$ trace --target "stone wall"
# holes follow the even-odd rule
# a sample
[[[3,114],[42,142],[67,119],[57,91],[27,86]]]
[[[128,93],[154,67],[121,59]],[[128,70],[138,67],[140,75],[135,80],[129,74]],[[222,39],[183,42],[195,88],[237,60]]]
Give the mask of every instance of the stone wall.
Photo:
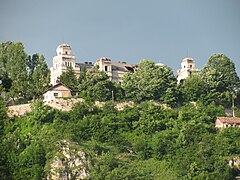
[[[56,99],[48,102],[45,102],[45,105],[52,107],[52,108],[64,111],[70,111],[74,105],[74,104],[78,103],[82,103],[86,101],[85,100],[81,98],[70,98],[66,99],[62,98],[54,98]],[[9,117],[18,116],[22,116],[26,114],[27,112],[31,112],[31,104],[23,104],[21,105],[9,106],[8,109],[8,115]],[[129,102],[125,102],[117,103],[114,107],[118,110],[123,110],[125,106],[129,106],[132,107],[134,106],[134,102],[130,101]],[[94,105],[100,108],[104,106],[106,102],[102,102],[96,101]]]
[[[26,114],[26,113],[31,111],[30,104],[20,104],[22,105],[9,106],[8,109],[8,116],[10,117],[17,116],[21,116]]]

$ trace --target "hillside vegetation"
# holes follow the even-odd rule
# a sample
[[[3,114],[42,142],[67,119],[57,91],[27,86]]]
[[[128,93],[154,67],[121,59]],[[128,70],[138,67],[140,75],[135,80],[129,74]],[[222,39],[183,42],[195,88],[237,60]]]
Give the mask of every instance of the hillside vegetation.
[[[1,162],[0,171],[1,179],[38,179],[47,178],[51,170],[49,167],[59,150],[58,146],[63,140],[69,142],[74,142],[77,149],[85,153],[88,163],[87,169],[89,173],[88,179],[190,179],[194,178],[201,179],[231,179],[240,173],[239,169],[228,166],[228,161],[236,157],[240,156],[239,144],[240,128],[229,128],[219,131],[214,128],[215,117],[224,115],[224,110],[222,106],[217,106],[213,103],[207,106],[200,104],[195,105],[187,104],[178,109],[163,108],[151,102],[145,102],[133,107],[126,107],[121,111],[116,110],[111,102],[106,103],[104,107],[99,108],[89,103],[76,104],[70,112],[64,112],[44,106],[41,101],[36,101],[32,108],[32,112],[23,117],[15,117],[11,119],[7,117],[3,106],[1,106]],[[70,174],[74,169],[64,169]],[[64,171],[59,172],[62,176]]]
[[[91,179],[96,180],[113,179],[233,179],[240,175],[239,167],[232,165],[232,160],[240,157],[240,128],[231,127],[220,130],[215,128],[214,124],[217,116],[225,116],[225,108],[234,108],[236,116],[239,116],[239,79],[235,70],[235,66],[228,57],[222,54],[215,54],[210,57],[205,67],[197,74],[191,76],[179,84],[170,68],[166,66],[158,66],[150,60],[141,61],[136,72],[132,74],[126,74],[121,85],[109,81],[106,73],[95,70],[83,72],[78,80],[69,68],[59,79],[66,85],[79,92],[79,97],[84,99],[82,103],[77,103],[68,111],[63,111],[46,106],[38,97],[49,86],[49,73],[45,67],[44,57],[37,54],[33,56],[27,56],[21,43],[6,42],[0,45],[0,64],[3,70],[0,74],[1,83],[0,91],[5,93],[4,99],[0,98],[0,179]],[[11,99],[15,101],[20,99],[34,101],[29,112],[23,116],[7,117],[6,101]],[[115,109],[116,103],[125,101],[133,101],[135,106],[127,106],[121,110]],[[95,105],[94,101],[105,101],[104,105],[100,107]],[[17,66],[23,62],[27,66]],[[42,69],[47,74],[41,73]]]

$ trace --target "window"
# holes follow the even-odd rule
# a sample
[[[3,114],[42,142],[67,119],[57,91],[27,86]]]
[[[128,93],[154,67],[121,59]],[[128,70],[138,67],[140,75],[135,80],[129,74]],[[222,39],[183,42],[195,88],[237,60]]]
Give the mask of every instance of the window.
[[[54,93],[54,97],[58,97],[58,93]]]
[[[108,66],[105,66],[105,71],[108,71]]]
[[[67,50],[66,52],[65,50],[65,54],[68,54]]]
[[[190,68],[192,68],[192,65],[190,65]]]
[[[71,62],[65,62],[65,66],[69,67],[72,66]]]

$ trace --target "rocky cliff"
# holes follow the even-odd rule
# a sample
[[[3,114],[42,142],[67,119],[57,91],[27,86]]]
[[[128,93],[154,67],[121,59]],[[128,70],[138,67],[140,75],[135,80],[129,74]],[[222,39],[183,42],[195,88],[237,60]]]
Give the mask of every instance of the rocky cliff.
[[[65,180],[73,179],[77,180],[88,179],[89,177],[89,171],[88,166],[89,168],[89,162],[87,161],[86,154],[82,151],[81,151],[79,146],[75,143],[64,140],[62,141],[61,141],[58,147],[59,149],[55,156],[52,160],[50,164],[50,169],[49,173],[47,177],[48,180],[56,179],[56,180],[60,179]]]

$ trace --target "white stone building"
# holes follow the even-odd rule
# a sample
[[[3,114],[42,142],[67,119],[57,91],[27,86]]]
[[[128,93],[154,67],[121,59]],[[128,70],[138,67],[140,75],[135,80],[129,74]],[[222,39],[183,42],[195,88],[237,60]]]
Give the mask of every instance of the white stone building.
[[[121,83],[123,78],[123,75],[127,72],[133,73],[135,70],[137,66],[133,64],[129,64],[125,62],[119,62],[121,61],[116,62],[112,62],[111,59],[104,57],[103,57],[96,60],[95,66],[97,66],[100,71],[105,71],[109,78],[112,82],[117,82]]]
[[[53,57],[52,64],[53,64],[51,68],[50,67],[51,75],[51,83],[53,86],[57,84],[59,78],[63,72],[66,72],[67,68],[68,67],[72,67],[75,73],[78,78],[80,77],[80,73],[84,68],[85,66],[86,70],[88,70],[92,69],[94,65],[98,67],[99,71],[105,71],[111,81],[116,82],[122,82],[123,75],[127,72],[134,72],[136,67],[136,65],[129,64],[125,62],[113,62],[109,59],[104,57],[96,60],[96,63],[94,64],[92,62],[76,63],[76,59],[74,55],[72,53],[71,47],[67,44],[62,44],[57,47],[56,52],[56,56]]]
[[[75,57],[72,53],[71,47],[67,44],[62,44],[58,46],[56,50],[56,56],[54,56],[52,61],[53,65],[50,69],[51,73],[51,84],[53,85],[57,84],[58,79],[63,72],[66,72],[67,68],[68,67],[72,67],[75,72],[77,77],[81,76],[80,75],[80,68],[79,64],[76,63],[76,59]]]
[[[194,59],[190,58],[184,58],[181,63],[181,69],[177,71],[177,79],[178,85],[181,81],[182,80],[183,80],[190,76],[194,73],[198,72],[198,69],[196,69],[196,64]]]
[[[69,97],[73,96],[71,94],[71,90],[63,84],[62,83],[58,83],[54,85],[49,88],[48,89],[43,95],[43,99],[45,102],[49,102],[53,100],[55,100],[55,98],[64,97]]]

